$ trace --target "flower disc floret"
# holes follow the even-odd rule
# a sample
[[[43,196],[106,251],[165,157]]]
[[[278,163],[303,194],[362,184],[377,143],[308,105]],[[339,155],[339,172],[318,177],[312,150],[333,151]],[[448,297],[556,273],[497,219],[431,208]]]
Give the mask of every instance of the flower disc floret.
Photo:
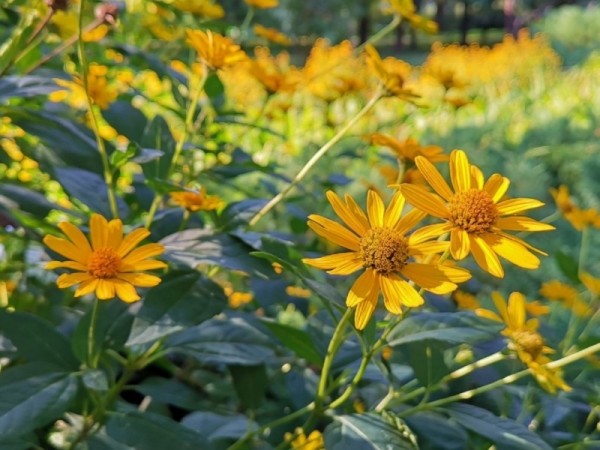
[[[389,274],[400,271],[406,264],[409,258],[407,241],[405,237],[393,230],[386,228],[374,228],[369,230],[366,234],[360,241],[360,256],[364,263],[365,267],[373,269],[382,274]]]
[[[115,250],[109,247],[102,247],[92,252],[88,261],[88,270],[89,274],[96,278],[106,279],[114,277],[119,271],[121,264],[121,259],[118,255]]]
[[[531,356],[534,361],[542,354],[544,347],[544,342],[542,337],[537,332],[524,329],[526,330],[517,330],[512,332],[511,336],[516,346]]]
[[[498,216],[497,210],[493,200],[489,194],[485,191],[474,189],[470,189],[467,191],[459,192],[452,196],[448,206],[450,213],[450,221],[457,227],[469,233],[475,233],[475,234],[487,232],[493,227]]]

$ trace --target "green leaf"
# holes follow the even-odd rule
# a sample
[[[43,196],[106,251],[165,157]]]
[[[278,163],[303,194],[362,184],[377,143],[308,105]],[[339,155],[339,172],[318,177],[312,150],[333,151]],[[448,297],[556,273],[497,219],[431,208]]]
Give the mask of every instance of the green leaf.
[[[212,446],[208,444],[203,436],[166,417],[147,412],[143,413],[135,412],[124,413],[120,412],[111,412],[106,426],[106,435],[119,443],[125,444],[133,450],[149,450],[166,449],[189,450],[211,450]]]
[[[146,379],[141,383],[135,385],[135,390],[143,394],[152,398],[152,402],[163,403],[169,405],[173,405],[184,409],[193,410],[199,409],[205,399],[199,392],[176,379],[170,378],[151,377]]]
[[[391,334],[389,341],[390,346],[397,346],[426,339],[436,341],[448,347],[466,343],[472,343],[484,340],[490,340],[496,337],[501,329],[501,325],[497,325],[470,312],[460,312],[456,313],[423,313],[412,315],[403,320]]]
[[[204,87],[207,96],[212,99],[215,99],[224,95],[225,91],[224,86],[217,74],[213,72],[207,77]]]
[[[161,151],[163,156],[153,161],[142,165],[145,176],[149,179],[158,179],[163,180],[167,179],[168,174],[175,150],[176,143],[171,133],[167,122],[160,116],[155,116],[153,120],[147,124],[139,143],[144,148]]]
[[[47,364],[33,363],[7,370],[0,375],[0,440],[8,440],[25,434],[49,423],[58,418],[67,410],[77,393],[78,382],[74,376],[68,373],[58,371],[58,367]]]
[[[0,199],[0,208],[4,208],[4,204],[10,214],[10,209],[17,207],[22,211],[35,215],[41,218],[45,217],[51,210],[55,209],[61,211],[66,212],[65,208],[58,205],[47,200],[44,194],[22,187],[5,183],[0,186],[0,198],[5,198],[5,201]]]
[[[30,362],[44,362],[54,364],[66,370],[76,370],[79,364],[72,351],[68,339],[57,331],[50,323],[29,313],[19,312],[8,312],[0,310],[0,333],[12,342],[17,349],[17,354]]]
[[[130,101],[119,100],[110,104],[109,108],[102,112],[103,118],[121,135],[127,137],[130,141],[138,143],[142,140],[146,128],[148,124],[146,117],[141,111],[133,106]]]
[[[82,377],[82,381],[84,385],[87,388],[91,390],[104,392],[108,391],[109,385],[108,379],[105,372],[98,370],[84,370]]]
[[[269,338],[240,317],[225,319],[213,319],[169,337],[165,343],[165,347],[188,355],[196,359],[203,364],[213,365],[226,364],[251,366],[264,363],[274,358],[274,353],[271,347],[271,342]]]
[[[433,340],[426,339],[421,341],[413,342],[408,343],[399,348],[404,355],[406,360],[413,370],[416,377],[423,386],[431,386],[437,383],[446,375],[450,372],[444,361],[444,352],[440,347],[439,343]]]
[[[145,296],[141,309],[136,315],[127,345],[131,346],[151,342],[168,335],[201,323],[224,310],[227,305],[227,299],[221,287],[198,272],[179,272],[171,273],[164,278],[162,283],[149,291]]]
[[[236,415],[220,415],[213,412],[203,411],[199,411],[188,415],[182,419],[182,424],[187,427],[201,434],[207,440],[213,442],[223,439],[236,440],[240,438],[250,429],[256,429],[256,425],[250,422],[246,416],[240,414]]]
[[[370,413],[365,414],[357,414],[336,416],[333,423],[326,428],[324,433],[325,447],[329,450],[416,450],[418,448],[411,440],[405,429],[401,430],[376,414]]]
[[[241,201],[228,204],[221,214],[219,220],[222,228],[228,230],[247,224],[250,219],[268,202],[263,199],[247,199]]]
[[[11,36],[0,47],[0,76],[2,76],[11,66],[25,47],[29,38],[33,32],[35,27],[36,18],[36,14],[23,14],[19,22],[12,32]]]
[[[233,385],[243,408],[255,410],[262,404],[268,385],[269,381],[264,364],[254,366],[242,365],[230,365],[229,369],[233,379]]]
[[[316,348],[310,335],[304,331],[290,326],[267,320],[263,320],[263,324],[289,349],[293,351],[298,356],[305,359],[310,363],[317,365],[321,365],[323,357]]]
[[[579,278],[579,269],[577,261],[567,254],[561,251],[557,251],[554,256],[558,266],[560,270],[569,280],[577,285],[579,285],[581,282]]]
[[[456,403],[447,407],[442,411],[447,412],[452,418],[471,431],[488,439],[503,450],[551,450],[551,447],[535,433],[529,430],[526,426],[509,419],[497,416],[484,409],[472,405]]]
[[[437,450],[442,448],[445,450],[463,450],[469,448],[469,437],[465,430],[454,420],[433,412],[421,412],[406,418],[406,422],[417,436],[420,450]]]
[[[57,86],[51,78],[38,76],[27,76],[21,75],[19,76],[13,76],[5,77],[0,79],[0,102],[7,100],[10,98],[24,98],[42,95],[46,95],[56,90]]]

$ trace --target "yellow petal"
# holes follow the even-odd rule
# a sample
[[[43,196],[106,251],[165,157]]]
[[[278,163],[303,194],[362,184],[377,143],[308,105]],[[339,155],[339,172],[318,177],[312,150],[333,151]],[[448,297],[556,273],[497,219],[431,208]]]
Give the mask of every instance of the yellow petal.
[[[115,297],[115,284],[113,279],[99,279],[96,289],[96,295],[99,300],[106,300],[111,299]]]
[[[114,219],[109,222],[107,228],[107,245],[117,251],[120,247],[123,239],[123,228],[122,221],[118,219]]]
[[[518,329],[523,328],[525,323],[526,315],[525,305],[526,301],[524,296],[518,292],[514,292],[510,294],[508,301],[508,316],[510,319],[510,328],[514,329]]]
[[[438,170],[424,156],[419,156],[415,158],[416,166],[426,180],[435,191],[438,194],[444,199],[449,202],[452,197],[453,193],[449,186]]]
[[[495,313],[489,310],[481,308],[479,308],[475,310],[475,314],[478,316],[482,317],[487,318],[494,321],[503,322],[501,318]]]
[[[159,277],[152,275],[140,273],[121,273],[117,275],[117,279],[123,280],[129,283],[134,286],[145,287],[153,287],[157,285],[163,280]]]
[[[470,249],[470,243],[468,233],[464,230],[455,228],[451,231],[450,240],[450,246],[452,257],[456,260],[461,260],[465,258],[469,253]]]
[[[324,217],[316,215],[310,215],[309,217],[308,226],[317,234],[341,246],[351,250],[358,251],[360,247],[359,242],[359,238],[353,233],[338,223]]]
[[[466,153],[461,150],[453,150],[450,156],[450,177],[455,192],[463,192],[469,190],[471,186],[470,165]]]
[[[347,206],[351,213],[355,216],[357,220],[359,220],[364,228],[367,229],[369,228],[369,224],[368,219],[366,215],[362,209],[354,199],[347,193],[344,198]]]
[[[317,258],[304,258],[302,261],[306,264],[319,269],[325,270],[329,270],[335,268],[340,265],[354,260],[357,256],[357,252],[344,252],[321,257]]]
[[[401,281],[399,277],[393,274],[387,276],[383,275],[379,276],[379,282],[381,290],[383,294],[385,308],[391,313],[396,314],[401,314],[402,312],[401,291],[397,287],[398,281]]]
[[[373,289],[371,293],[361,302],[356,307],[354,320],[356,329],[359,330],[363,330],[366,326],[370,320],[375,310],[377,305],[378,293],[379,293],[378,289]]]
[[[51,261],[46,264],[45,268],[49,270],[60,268],[66,268],[84,272],[88,270],[86,265],[84,265],[75,261]]]
[[[376,281],[375,272],[370,269],[366,269],[364,273],[359,276],[349,291],[347,296],[346,303],[347,307],[353,307],[362,302],[374,290],[376,290]]]
[[[394,228],[400,219],[403,208],[404,208],[405,200],[403,196],[400,192],[396,192],[393,196],[388,206],[385,211],[383,223],[385,227],[390,228]]]
[[[471,164],[470,168],[471,178],[471,186],[480,190],[482,190],[484,185],[484,176],[481,170],[476,166]]]
[[[61,230],[82,253],[88,257],[92,250],[89,241],[80,229],[68,222],[62,222],[57,225]]]
[[[44,237],[43,241],[45,245],[55,252],[81,264],[87,264],[87,259],[88,255],[83,251],[82,251],[69,241],[65,239],[56,237],[54,236],[48,235]]]
[[[425,226],[417,230],[410,235],[408,239],[409,241],[409,247],[438,237],[452,230],[453,226],[448,223],[439,223],[441,224],[436,224]]]
[[[91,275],[87,273],[74,273],[72,274],[63,274],[58,277],[57,282],[57,286],[60,288],[67,288],[79,283],[92,279]]]
[[[416,255],[429,255],[434,254],[441,253],[445,252],[448,248],[450,244],[448,241],[430,241],[426,242],[416,244],[409,245],[409,255],[413,256]]]
[[[466,281],[471,278],[471,274],[468,270],[461,268],[452,266],[444,265],[438,265],[437,268],[439,270],[451,281],[455,283],[461,283]]]
[[[424,300],[418,292],[409,284],[403,280],[399,278],[394,283],[395,287],[399,292],[402,304],[408,307],[417,307],[423,304]]]
[[[457,287],[457,285],[449,280],[447,276],[435,266],[430,264],[409,263],[401,270],[402,274],[419,286],[426,290],[436,294],[441,295],[454,291]]]
[[[519,243],[507,237],[490,234],[485,234],[481,236],[492,249],[496,253],[505,259],[518,266],[527,269],[537,269],[540,264],[540,260],[532,253]]]
[[[119,269],[119,272],[139,272],[148,270],[152,270],[166,268],[167,264],[161,261],[153,260],[148,260],[138,261],[133,264],[126,264],[122,263]]]
[[[515,242],[532,251],[544,256],[548,256],[546,255],[548,254],[534,247],[525,241],[515,236],[511,235],[507,233],[499,232],[494,233],[499,236],[505,237]]]
[[[413,228],[428,215],[424,212],[418,209],[413,209],[406,214],[397,222],[395,226],[395,230],[401,234],[404,235]]]
[[[492,174],[488,180],[485,184],[483,188],[492,198],[495,203],[499,202],[502,197],[504,196],[508,189],[511,181],[507,178],[499,174]]]
[[[328,191],[326,195],[335,212],[350,229],[360,236],[366,234],[368,227],[360,218],[353,214],[344,202],[332,191]]]
[[[360,257],[348,261],[343,264],[339,265],[339,266],[326,272],[332,275],[349,275],[364,267],[364,263]]]
[[[116,294],[121,300],[127,303],[131,303],[140,300],[140,297],[133,286],[129,283],[121,280],[115,280],[113,282]]]
[[[431,193],[421,186],[402,183],[400,187],[402,193],[410,204],[419,209],[435,217],[441,218],[445,218],[449,216],[449,212],[445,203],[438,195]]]
[[[92,245],[93,249],[97,249],[107,246],[108,228],[108,223],[106,219],[102,216],[98,214],[93,214],[90,220],[90,232]]]
[[[150,231],[144,228],[137,228],[126,235],[119,247],[118,250],[119,257],[123,258],[124,257],[143,240],[150,235]]]
[[[122,260],[123,264],[128,265],[134,265],[140,261],[162,254],[164,251],[164,246],[160,244],[156,243],[151,243],[140,247],[134,250]]]
[[[369,220],[371,227],[382,227],[384,223],[384,215],[385,209],[384,204],[381,198],[377,192],[370,190],[367,197],[367,212]]]
[[[499,215],[510,215],[519,213],[528,210],[538,208],[544,205],[544,203],[540,201],[533,199],[521,198],[516,199],[512,199],[506,200],[501,202],[496,205]]]
[[[482,269],[495,276],[501,278],[505,275],[501,264],[496,254],[495,253],[484,240],[476,235],[469,235],[471,252],[476,262]]]
[[[83,296],[91,293],[94,292],[98,284],[99,280],[97,279],[89,279],[91,280],[84,281],[82,282],[75,292],[74,296],[77,297]]]
[[[510,323],[510,319],[509,315],[506,301],[500,293],[494,290],[491,295],[491,296],[496,308],[498,311],[503,322]]]
[[[550,231],[555,229],[555,227],[549,224],[544,223],[525,216],[511,216],[507,217],[501,217],[496,220],[495,225],[497,227],[504,230],[521,231],[529,231],[533,232],[540,231]]]

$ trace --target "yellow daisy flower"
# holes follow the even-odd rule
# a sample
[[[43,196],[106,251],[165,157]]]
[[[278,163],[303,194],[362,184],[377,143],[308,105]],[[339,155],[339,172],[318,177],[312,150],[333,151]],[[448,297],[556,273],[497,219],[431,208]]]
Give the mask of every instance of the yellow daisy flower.
[[[224,203],[222,199],[215,195],[207,195],[205,189],[201,189],[199,192],[187,191],[182,191],[172,192],[169,194],[173,202],[179,206],[193,212],[200,211],[207,211],[219,209]]]
[[[418,230],[409,235],[406,234],[426,215],[418,210],[412,210],[402,218],[405,199],[399,191],[395,194],[386,209],[379,194],[370,190],[367,199],[367,215],[348,194],[343,202],[333,191],[327,192],[327,197],[337,215],[341,218],[348,228],[334,221],[318,215],[310,215],[308,225],[317,234],[351,251],[312,259],[303,259],[305,263],[334,275],[349,275],[363,268],[363,273],[356,279],[347,296],[346,303],[349,308],[355,308],[355,327],[360,330],[367,325],[376,307],[380,292],[382,292],[386,309],[393,314],[402,314],[402,306],[417,307],[424,303],[423,298],[405,278],[433,293],[446,294],[456,289],[456,283],[470,279],[469,271],[449,266],[412,262],[411,257],[444,252],[448,247],[448,242],[429,241],[429,237]]]
[[[574,287],[556,280],[552,280],[542,284],[539,292],[543,296],[550,300],[558,301],[562,302],[577,315],[582,316],[589,315],[590,311],[589,307],[581,298],[578,291]]]
[[[93,103],[102,109],[107,109],[117,98],[119,94],[117,89],[109,83],[107,78],[108,68],[102,65],[91,63],[87,76],[87,91]],[[61,89],[51,92],[48,97],[51,102],[60,102],[64,101],[73,107],[79,109],[87,109],[87,98],[82,79],[76,75],[73,82],[61,79],[54,79],[55,83],[65,89]]]
[[[186,32],[187,38],[186,42],[197,52],[200,59],[209,67],[216,70],[231,66],[247,59],[246,53],[231,39],[209,30],[192,30],[188,29]]]
[[[498,255],[516,265],[528,269],[535,269],[539,267],[540,261],[530,250],[546,255],[515,236],[505,233],[505,230],[534,232],[554,230],[552,226],[518,214],[531,209],[540,207],[544,204],[538,200],[523,198],[502,200],[511,181],[499,174],[493,174],[485,183],[483,174],[479,168],[469,164],[466,153],[461,150],[454,150],[451,154],[449,166],[453,191],[437,169],[425,158],[420,156],[415,158],[415,164],[436,193],[432,193],[421,186],[402,183],[400,188],[407,201],[415,207],[433,216],[444,220],[444,223],[431,225],[421,230],[432,238],[450,232],[451,254],[455,260],[463,260],[470,252],[477,263],[482,269],[499,278],[504,277],[504,271],[499,259]]]
[[[156,242],[134,248],[151,233],[146,229],[138,228],[123,237],[123,226],[121,220],[116,219],[109,221],[99,214],[93,214],[90,220],[90,230],[89,239],[75,226],[67,222],[62,222],[58,226],[68,239],[48,235],[43,238],[44,244],[55,252],[67,258],[65,261],[50,261],[45,268],[50,270],[60,268],[73,269],[75,273],[59,275],[56,286],[63,288],[79,285],[75,293],[76,298],[94,292],[99,300],[111,299],[117,296],[123,301],[129,303],[141,299],[134,287],[154,287],[162,281],[159,277],[143,273],[142,271],[165,268],[166,263],[151,258],[164,253],[164,247]]]
[[[492,299],[500,315],[493,311],[485,309],[476,309],[476,315],[506,324],[506,328],[501,333],[510,339],[510,347],[515,350],[520,360],[530,368],[532,373],[541,386],[553,394],[558,388],[567,391],[572,390],[562,378],[560,370],[549,368],[545,365],[551,361],[546,355],[554,352],[551,348],[544,345],[543,337],[537,331],[539,327],[539,322],[536,318],[526,320],[526,299],[520,292],[511,293],[507,304],[504,298],[497,292],[492,292]]]
[[[443,149],[441,147],[434,145],[421,146],[417,140],[413,138],[409,138],[403,141],[401,141],[391,136],[379,133],[372,133],[369,137],[371,144],[390,148],[395,154],[397,158],[403,161],[413,161],[418,156],[423,156],[433,163],[448,161],[449,155],[443,153]]]
[[[279,0],[244,0],[247,5],[250,6],[261,9],[268,9],[277,7],[279,4]]]
[[[375,76],[382,83],[389,95],[395,95],[405,99],[412,99],[416,96],[415,93],[405,87],[407,81],[411,74],[412,69],[410,64],[398,59],[391,57],[387,57],[383,61],[375,48],[370,44],[365,47],[366,61]]]

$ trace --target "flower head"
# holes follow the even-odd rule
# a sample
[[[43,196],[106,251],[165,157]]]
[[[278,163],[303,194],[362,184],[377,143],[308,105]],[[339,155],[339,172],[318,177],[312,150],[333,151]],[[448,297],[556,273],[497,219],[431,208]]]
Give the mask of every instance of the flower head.
[[[294,450],[325,450],[325,446],[323,437],[320,431],[316,430],[312,431],[307,437],[302,429],[298,428],[294,434],[290,433],[286,433],[283,438],[288,442],[290,442],[291,448]]]
[[[272,94],[278,92],[293,92],[301,81],[301,72],[289,63],[289,54],[285,52],[279,53],[276,57],[271,56],[269,49],[265,47],[257,47],[255,50],[256,58],[251,61],[250,72],[255,79],[261,83],[268,93]]]
[[[102,109],[107,109],[111,103],[115,101],[118,95],[117,89],[109,84],[107,77],[107,67],[93,63],[89,66],[89,71],[87,75],[87,91],[93,103]],[[49,100],[55,102],[65,101],[70,105],[79,109],[85,109],[87,106],[87,97],[83,82],[79,77],[75,77],[74,81],[70,81],[59,79],[55,79],[56,84],[67,89],[60,89],[50,93]]]
[[[198,53],[200,59],[209,67],[216,70],[224,68],[246,60],[247,56],[240,46],[234,42],[229,38],[213,32],[209,30],[192,30],[188,29],[186,32],[187,38],[186,42]]]
[[[578,291],[573,286],[563,283],[558,280],[550,280],[552,281],[545,282],[540,289],[540,294],[548,299],[561,302],[579,316],[584,316],[589,315],[590,309],[580,296]]]
[[[443,153],[443,149],[441,147],[434,145],[421,146],[417,140],[413,138],[409,138],[403,141],[401,141],[390,136],[378,133],[374,133],[369,136],[371,144],[388,147],[393,151],[398,159],[402,161],[409,161],[413,162],[417,156],[423,156],[432,163],[448,161],[449,155]]]
[[[284,46],[289,46],[292,42],[290,38],[276,29],[263,26],[264,25],[256,24],[253,29],[256,35],[262,37],[271,42]]]
[[[60,275],[57,280],[58,288],[64,288],[79,285],[75,293],[76,298],[94,292],[99,300],[113,299],[116,295],[125,302],[133,302],[140,299],[135,287],[154,287],[162,281],[159,277],[143,273],[142,271],[165,268],[166,263],[152,259],[164,252],[164,247],[157,243],[146,244],[138,248],[135,247],[151,233],[146,229],[140,227],[123,237],[123,226],[121,220],[116,219],[108,221],[98,213],[91,216],[89,240],[76,226],[64,221],[58,225],[68,239],[60,238],[50,235],[45,236],[43,242],[53,251],[68,259],[64,261],[52,261],[46,264],[46,269],[64,268],[74,270],[74,273]]]
[[[520,360],[530,368],[532,373],[542,387],[554,394],[557,388],[567,391],[572,390],[562,378],[559,370],[550,368],[545,365],[551,361],[546,355],[554,351],[545,345],[543,338],[537,331],[539,327],[539,321],[535,319],[526,320],[526,299],[520,292],[514,292],[509,296],[508,305],[505,300],[498,292],[493,292],[492,297],[499,315],[493,311],[485,309],[476,309],[477,315],[505,324],[507,326],[501,333],[510,339],[510,347],[515,350]]]
[[[572,202],[568,186],[562,185],[555,189],[549,189],[555,201],[557,207],[567,221],[569,221],[573,227],[579,231],[591,226],[596,228],[600,228],[600,213],[596,210],[594,208],[582,209]]]
[[[406,99],[414,99],[415,95],[412,91],[405,86],[411,74],[412,69],[410,64],[398,59],[391,57],[387,57],[383,61],[375,48],[370,44],[365,47],[366,58],[367,64],[370,68],[375,76],[385,88],[389,95],[394,95]]]
[[[523,198],[502,200],[511,182],[499,174],[493,174],[486,182],[480,169],[470,164],[464,150],[454,150],[450,157],[450,176],[453,188],[452,190],[436,168],[426,158],[419,156],[415,158],[415,164],[436,193],[431,193],[421,186],[403,183],[400,188],[409,203],[415,207],[435,217],[442,219],[444,223],[431,225],[422,229],[432,237],[437,237],[450,231],[451,253],[455,260],[461,260],[471,253],[479,267],[497,277],[504,277],[504,271],[498,255],[522,268],[535,269],[539,267],[540,261],[530,250],[544,254],[517,237],[506,233],[505,230],[534,232],[554,230],[552,226],[518,214],[531,209],[540,207],[544,204],[538,200]]]
[[[215,195],[207,195],[204,188],[198,192],[190,191],[178,191],[170,193],[171,200],[176,204],[190,211],[196,212],[197,211],[207,211],[219,209],[224,203],[222,199]]]
[[[347,296],[346,303],[348,307],[356,307],[355,322],[356,329],[363,329],[369,321],[376,307],[380,292],[382,292],[386,309],[393,314],[402,314],[402,306],[417,307],[424,303],[423,298],[406,279],[428,291],[438,294],[448,293],[456,289],[457,283],[469,280],[470,274],[465,270],[449,266],[414,262],[413,258],[421,255],[440,253],[448,248],[448,242],[431,241],[419,231],[408,233],[425,215],[417,209],[401,217],[405,199],[398,191],[386,209],[380,196],[374,191],[369,191],[367,199],[367,215],[348,194],[343,201],[334,192],[328,191],[327,197],[337,215],[343,220],[347,227],[319,215],[310,215],[308,225],[317,234],[350,251],[317,258],[302,260],[307,264],[326,271],[333,275],[349,275],[360,270],[364,271],[355,281]]]
[[[253,7],[261,9],[268,9],[277,7],[279,4],[279,0],[244,0],[247,5]]]

